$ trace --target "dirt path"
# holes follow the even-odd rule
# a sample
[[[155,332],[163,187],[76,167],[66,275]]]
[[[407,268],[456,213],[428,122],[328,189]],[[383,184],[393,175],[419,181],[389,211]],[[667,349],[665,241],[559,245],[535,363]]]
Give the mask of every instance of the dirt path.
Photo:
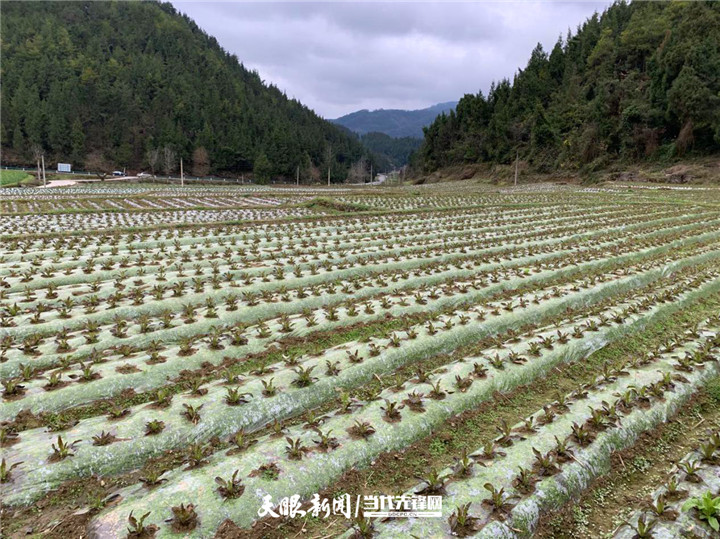
[[[49,182],[48,181],[47,185],[41,185],[37,187],[42,188],[63,187],[75,185],[78,183],[76,180],[53,180]]]
[[[76,185],[82,183],[97,183],[101,181],[97,179],[89,179],[91,180],[83,179],[74,180],[68,179],[62,180],[51,180],[45,185],[38,186],[38,188],[43,188],[64,187]],[[120,177],[111,177],[104,180],[105,182],[116,181],[121,181],[133,179],[137,178],[134,176],[122,176]]]

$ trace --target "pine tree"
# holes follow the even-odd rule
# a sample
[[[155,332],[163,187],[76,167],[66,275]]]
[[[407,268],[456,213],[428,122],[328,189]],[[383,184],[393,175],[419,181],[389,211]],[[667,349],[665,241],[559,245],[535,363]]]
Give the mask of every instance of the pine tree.
[[[85,156],[85,134],[83,130],[82,124],[79,118],[74,119],[70,135],[71,158],[72,162],[79,166],[83,163]]]
[[[273,172],[272,165],[264,152],[261,152],[255,160],[253,167],[253,172],[256,182],[260,184],[267,184],[271,180]]]

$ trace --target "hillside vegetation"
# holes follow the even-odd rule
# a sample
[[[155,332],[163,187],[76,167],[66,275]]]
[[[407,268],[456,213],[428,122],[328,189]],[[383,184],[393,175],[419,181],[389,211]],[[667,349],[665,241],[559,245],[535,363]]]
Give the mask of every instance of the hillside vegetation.
[[[407,164],[413,152],[417,150],[422,143],[422,139],[411,137],[406,137],[394,138],[379,132],[372,132],[362,135],[360,139],[364,146],[373,153],[380,170],[391,170],[399,168]]]
[[[295,176],[296,167],[301,166],[303,178],[327,170],[329,146],[333,181],[343,180],[350,165],[367,153],[356,140],[275,87],[265,83],[257,72],[250,71],[188,18],[178,13],[171,5],[153,2],[2,2],[3,87],[1,137],[5,161],[32,162],[32,149],[39,146],[46,150],[46,161],[54,159],[71,162],[78,168],[85,165],[138,168],[147,166],[147,150],[168,147],[197,174],[220,171],[249,172],[259,160],[261,175],[267,179],[274,176]]]
[[[559,40],[548,54],[539,44],[532,52],[526,68],[518,72],[512,81],[503,80],[493,84],[488,94],[465,95],[458,104],[456,110],[441,116],[425,130],[425,142],[414,163],[416,171],[423,174],[454,165],[483,163],[508,164],[515,160],[516,155],[532,169],[539,172],[577,170],[591,172],[602,169],[612,162],[667,162],[679,157],[708,155],[717,152],[720,145],[720,2],[643,2],[629,3],[619,2],[585,22],[575,34]]]

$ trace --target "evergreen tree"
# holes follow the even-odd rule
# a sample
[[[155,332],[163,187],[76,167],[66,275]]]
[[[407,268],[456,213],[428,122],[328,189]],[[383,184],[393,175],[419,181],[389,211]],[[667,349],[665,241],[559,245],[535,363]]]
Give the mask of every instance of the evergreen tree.
[[[83,158],[85,154],[85,135],[83,129],[82,124],[78,118],[76,118],[73,123],[70,135],[70,144],[71,148],[70,152],[71,160],[78,165],[82,164]]]
[[[267,156],[264,152],[261,152],[255,160],[253,168],[253,174],[256,182],[260,184],[267,184],[272,178],[273,172],[273,168]]]

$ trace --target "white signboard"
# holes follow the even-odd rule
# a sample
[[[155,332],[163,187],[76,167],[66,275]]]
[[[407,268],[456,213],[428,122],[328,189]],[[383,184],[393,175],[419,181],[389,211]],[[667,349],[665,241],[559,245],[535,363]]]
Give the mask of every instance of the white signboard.
[[[58,163],[57,170],[58,173],[63,172],[71,172],[71,164],[65,163]]]

